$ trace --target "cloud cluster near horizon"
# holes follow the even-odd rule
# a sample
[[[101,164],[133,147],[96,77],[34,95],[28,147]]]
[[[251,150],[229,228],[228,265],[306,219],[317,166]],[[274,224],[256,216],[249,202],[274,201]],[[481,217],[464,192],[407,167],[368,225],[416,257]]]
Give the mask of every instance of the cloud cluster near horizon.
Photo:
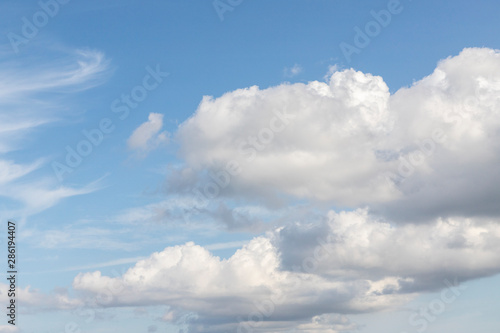
[[[107,305],[112,307],[156,305],[165,304],[172,308],[163,319],[181,325],[189,313],[198,319],[189,322],[194,328],[212,322],[212,327],[199,332],[217,332],[239,317],[246,321],[253,321],[249,316],[264,305],[273,309],[263,326],[270,332],[275,321],[282,322],[283,327],[289,329],[311,321],[325,313],[347,314],[378,311],[402,305],[415,297],[417,293],[436,290],[446,287],[445,281],[462,281],[491,275],[500,272],[500,226],[497,221],[487,220],[453,219],[433,221],[431,225],[408,225],[396,227],[373,219],[364,209],[352,212],[328,213],[329,220],[320,225],[296,225],[284,227],[254,239],[228,259],[220,259],[202,247],[191,242],[181,246],[169,247],[139,262],[120,277],[110,278],[97,271],[78,275],[73,282],[73,288],[91,295],[99,295],[114,290]],[[330,322],[324,326],[318,325],[315,329],[331,332]]]
[[[344,208],[326,211],[322,222],[297,221],[270,230],[267,234],[255,238],[228,259],[221,259],[193,243],[167,248],[139,262],[120,277],[104,277],[99,271],[77,275],[72,286],[84,294],[99,295],[112,285],[121,289],[107,305],[112,307],[166,304],[172,308],[163,316],[165,321],[190,325],[190,332],[212,332],[235,331],[239,321],[250,321],[256,307],[275,297],[273,310],[256,331],[274,332],[293,327],[304,332],[337,332],[356,329],[342,314],[378,311],[403,304],[419,293],[444,288],[443,280],[456,278],[462,281],[500,273],[499,175],[500,148],[500,51],[483,48],[470,48],[453,57],[442,60],[432,74],[392,95],[382,78],[350,69],[333,72],[328,82],[285,84],[265,89],[254,87],[229,92],[219,98],[205,97],[193,116],[180,125],[175,137],[185,163],[172,173],[165,185],[171,195],[190,195],[196,187],[202,193],[210,182],[220,187],[211,200],[244,200],[273,209],[277,206],[294,206],[298,201]],[[228,162],[240,167],[236,176],[227,171]]]

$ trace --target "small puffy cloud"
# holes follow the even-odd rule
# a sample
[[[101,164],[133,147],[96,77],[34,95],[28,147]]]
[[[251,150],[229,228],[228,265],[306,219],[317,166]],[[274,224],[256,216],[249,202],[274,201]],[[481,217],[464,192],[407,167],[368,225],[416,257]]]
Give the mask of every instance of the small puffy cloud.
[[[150,113],[148,117],[148,121],[142,124],[136,129],[134,131],[127,141],[128,148],[137,152],[142,155],[147,153],[162,144],[168,142],[168,132],[164,131],[160,132],[163,126],[163,115],[156,113]]]
[[[330,65],[328,66],[328,70],[324,77],[325,81],[328,81],[333,74],[338,71],[339,71],[339,66],[336,64],[332,65]]]
[[[287,77],[293,77],[301,73],[303,70],[301,66],[297,64],[294,64],[294,66],[290,68],[286,67],[284,70],[284,75]]]

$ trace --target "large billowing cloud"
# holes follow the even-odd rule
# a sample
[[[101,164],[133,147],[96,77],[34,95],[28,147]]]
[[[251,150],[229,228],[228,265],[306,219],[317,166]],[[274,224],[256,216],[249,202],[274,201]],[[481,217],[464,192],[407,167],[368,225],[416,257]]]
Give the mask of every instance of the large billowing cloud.
[[[205,97],[194,115],[181,125],[176,135],[185,163],[167,180],[167,188],[176,195],[192,194],[194,209],[207,209],[206,200],[255,199],[267,202],[271,211],[279,201],[289,208],[303,205],[336,207],[317,220],[318,211],[311,212],[311,223],[302,217],[294,223],[275,224],[267,234],[255,238],[228,259],[221,259],[193,243],[167,248],[139,262],[122,276],[111,278],[96,272],[77,275],[73,288],[91,296],[108,294],[108,306],[169,305],[163,320],[188,324],[190,332],[247,332],[249,327],[256,332],[277,332],[292,328],[306,332],[338,332],[357,328],[342,315],[392,308],[408,301],[419,293],[442,289],[453,283],[497,274],[500,270],[499,174],[500,140],[500,51],[472,48],[440,62],[431,75],[391,95],[382,78],[349,69],[333,73],[328,83],[286,84],[262,90],[257,87],[232,91],[218,98]],[[227,211],[236,200],[213,214],[212,218],[233,216]],[[227,217],[223,223],[234,227],[237,223]]]
[[[331,313],[344,314],[382,310],[402,304],[415,296],[416,292],[429,291],[447,287],[447,283],[492,275],[500,271],[500,226],[497,221],[461,219],[436,220],[429,224],[394,226],[369,216],[365,209],[356,211],[336,213],[331,210],[324,224],[301,224],[284,227],[254,239],[228,259],[221,260],[202,247],[193,243],[167,248],[139,262],[120,277],[113,278],[101,275],[99,271],[77,275],[73,283],[75,289],[95,295],[108,295],[108,306],[139,306],[165,304],[172,308],[163,319],[178,323],[186,312],[196,314],[197,319],[190,322],[194,328],[211,322],[212,329],[198,329],[203,332],[221,331],[220,324],[231,331],[249,321],[266,321],[262,324],[270,333],[276,321],[291,328],[318,320],[318,316]],[[328,321],[322,329],[332,329],[333,324]],[[239,325],[238,318],[244,323]]]
[[[395,198],[399,193],[388,178],[383,175],[385,161],[378,159],[374,152],[393,128],[394,116],[388,109],[389,90],[381,78],[351,70],[334,73],[329,84],[318,82],[303,84],[283,85],[263,90],[256,87],[234,91],[216,99],[205,97],[194,116],[181,125],[177,134],[188,168],[198,171],[203,168],[217,175],[229,161],[236,160],[242,169],[241,173],[230,182],[230,187],[240,193],[255,193],[261,196],[267,193],[283,193],[301,197],[337,201],[343,204],[357,204],[361,202],[384,201]]]
[[[230,92],[217,99],[205,97],[194,115],[180,126],[177,134],[185,164],[182,170],[176,172],[169,184],[171,191],[192,191],[196,187],[209,198],[216,191],[208,184],[216,182],[211,178],[220,177],[220,194],[242,197],[265,197],[270,202],[277,197],[289,196],[322,201],[334,205],[354,208],[365,205],[378,212],[399,220],[423,220],[440,216],[467,215],[498,215],[500,206],[494,200],[499,194],[500,173],[496,170],[499,162],[500,108],[500,52],[489,49],[464,49],[458,56],[442,60],[431,75],[391,95],[382,78],[349,69],[333,73],[328,83],[286,84],[262,90],[256,87]],[[229,174],[227,165],[235,161],[240,168],[239,173]],[[224,181],[224,174],[231,176],[228,186]]]
[[[372,281],[364,278],[348,280],[342,279],[331,279],[299,270],[295,272],[282,269],[279,257],[279,249],[273,245],[271,239],[266,237],[257,237],[227,260],[220,260],[205,249],[192,243],[168,248],[138,263],[121,277],[113,278],[102,276],[100,272],[81,274],[75,278],[73,285],[75,289],[89,293],[93,296],[108,295],[108,306],[137,306],[167,304],[172,308],[163,319],[180,324],[187,313],[192,313],[195,318],[187,322],[194,331],[211,332],[235,331],[239,324],[238,317],[245,322],[255,320],[262,316],[268,331],[277,323],[285,327],[291,328],[303,324],[313,324],[323,313],[348,313],[381,309],[407,301],[411,297],[390,292],[384,295],[384,289],[399,290],[399,278],[390,277]],[[334,332],[331,322],[327,321],[322,325],[316,324],[318,329]],[[210,322],[211,329],[202,328]]]

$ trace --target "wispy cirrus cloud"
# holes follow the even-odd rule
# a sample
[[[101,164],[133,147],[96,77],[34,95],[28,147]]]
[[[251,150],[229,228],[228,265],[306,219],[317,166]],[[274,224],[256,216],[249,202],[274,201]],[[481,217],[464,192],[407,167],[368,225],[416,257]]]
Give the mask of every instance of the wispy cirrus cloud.
[[[24,55],[20,58],[10,58],[4,55],[0,58],[0,107],[2,111],[0,118],[0,194],[18,202],[10,211],[13,216],[24,216],[37,213],[54,205],[64,198],[89,193],[98,189],[93,183],[78,189],[57,184],[48,176],[28,177],[47,163],[49,157],[41,156],[33,162],[17,161],[11,153],[27,147],[26,140],[37,128],[60,120],[63,116],[63,111],[70,103],[70,95],[102,84],[110,73],[109,61],[102,52],[90,50],[74,50],[62,52],[51,52],[50,57],[33,62],[25,62],[31,55]]]
[[[63,186],[54,182],[53,180],[47,177],[42,179],[26,182],[19,181],[2,187],[2,192],[0,196],[8,196],[9,198],[17,200],[23,204],[22,215],[31,215],[42,211],[55,205],[62,199],[74,196],[88,194],[96,191],[102,188],[101,182],[102,178],[81,187],[77,188],[67,186]]]
[[[109,61],[102,52],[89,50],[77,50],[60,53],[52,54],[44,62],[40,60],[28,66],[23,59],[0,58],[0,106],[2,110],[0,117],[0,153],[4,153],[19,147],[19,141],[37,127],[52,122],[57,121],[64,106],[62,96],[68,97],[68,93],[74,93],[92,88],[104,82],[109,75]]]
[[[19,97],[32,97],[44,92],[59,92],[82,91],[96,86],[103,82],[109,72],[109,61],[102,52],[91,50],[76,50],[68,54],[60,57],[56,60],[47,60],[43,65],[39,64],[31,66],[26,65],[14,60],[0,62],[0,71],[2,74],[0,81],[0,95],[3,103],[9,102],[13,103],[18,102]]]

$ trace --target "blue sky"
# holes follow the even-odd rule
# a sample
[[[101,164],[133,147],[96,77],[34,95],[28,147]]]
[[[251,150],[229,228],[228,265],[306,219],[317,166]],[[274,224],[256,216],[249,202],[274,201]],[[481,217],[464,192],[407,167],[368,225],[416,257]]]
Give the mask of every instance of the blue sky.
[[[497,166],[498,158],[500,67],[498,4],[493,1],[270,1],[223,0],[217,1],[7,1],[0,5],[0,218],[17,221],[19,309],[17,327],[0,322],[0,332],[200,332],[441,332],[497,332],[500,325],[492,308],[498,308],[500,220]],[[437,313],[432,320],[413,314],[428,306]],[[456,279],[465,287],[457,296],[447,284]],[[273,301],[272,310],[264,311],[260,305]],[[443,300],[443,293],[456,296],[448,303]],[[327,251],[324,259],[317,259],[318,251]],[[346,45],[357,51],[346,55]],[[2,288],[2,302],[8,301]]]

